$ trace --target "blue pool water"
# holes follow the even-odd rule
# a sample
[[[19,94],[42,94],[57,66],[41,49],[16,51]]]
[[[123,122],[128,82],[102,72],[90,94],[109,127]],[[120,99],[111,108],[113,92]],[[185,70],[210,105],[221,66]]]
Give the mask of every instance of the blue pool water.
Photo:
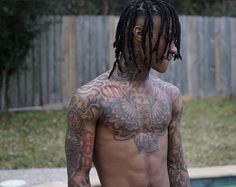
[[[236,176],[230,177],[230,176],[228,177],[224,177],[212,178],[196,179],[191,179],[191,187],[236,187]]]

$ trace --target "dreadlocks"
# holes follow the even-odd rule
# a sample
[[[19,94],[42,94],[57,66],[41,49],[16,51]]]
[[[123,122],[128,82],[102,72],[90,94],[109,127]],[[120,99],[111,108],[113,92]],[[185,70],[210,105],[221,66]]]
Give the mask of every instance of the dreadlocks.
[[[115,60],[113,68],[109,76],[109,79],[117,66],[120,71],[122,71],[120,61],[122,56],[126,59],[125,53],[126,47],[128,53],[129,61],[131,61],[138,67],[135,57],[134,50],[134,44],[133,40],[134,36],[133,34],[133,30],[136,24],[137,19],[140,15],[144,17],[144,21],[142,33],[142,48],[144,52],[145,60],[147,59],[146,48],[146,38],[148,38],[149,48],[149,54],[151,59],[152,53],[156,50],[156,56],[158,52],[160,39],[161,35],[165,32],[166,45],[162,57],[169,48],[170,50],[171,42],[174,41],[177,48],[177,53],[174,57],[174,60],[181,59],[180,50],[181,31],[179,19],[177,14],[175,10],[172,6],[165,2],[161,0],[133,0],[126,8],[121,15],[117,26],[115,40],[113,46],[115,49]],[[153,46],[151,41],[153,36],[153,16],[159,16],[161,21],[160,30],[155,46]]]

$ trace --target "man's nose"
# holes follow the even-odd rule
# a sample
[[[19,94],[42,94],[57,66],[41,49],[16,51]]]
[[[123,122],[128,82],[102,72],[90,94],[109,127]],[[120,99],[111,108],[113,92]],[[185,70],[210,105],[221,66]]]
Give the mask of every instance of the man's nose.
[[[170,48],[169,53],[171,53],[173,55],[177,54],[177,49],[174,42],[172,42]]]

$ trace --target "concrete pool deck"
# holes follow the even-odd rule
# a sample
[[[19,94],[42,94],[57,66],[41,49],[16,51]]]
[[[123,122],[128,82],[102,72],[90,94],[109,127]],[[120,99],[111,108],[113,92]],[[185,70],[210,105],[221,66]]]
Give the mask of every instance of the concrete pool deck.
[[[42,169],[30,169],[8,170],[0,170],[0,183],[7,180],[17,179],[26,181],[26,183],[25,187],[67,187],[67,178],[66,169],[64,168],[54,168],[46,169],[48,168],[44,168]],[[236,176],[236,165],[230,165],[228,166],[218,166],[214,167],[196,168],[190,168],[188,169],[189,173],[191,179],[204,178],[224,177],[229,176]],[[90,180],[93,187],[98,186],[100,185],[95,168],[92,168],[90,174]]]

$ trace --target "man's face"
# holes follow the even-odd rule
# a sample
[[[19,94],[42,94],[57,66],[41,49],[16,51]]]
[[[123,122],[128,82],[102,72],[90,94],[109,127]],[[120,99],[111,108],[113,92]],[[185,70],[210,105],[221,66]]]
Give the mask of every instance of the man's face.
[[[150,64],[152,68],[161,73],[164,73],[167,69],[170,62],[174,56],[177,52],[177,49],[173,40],[170,47],[170,50],[168,50],[169,48],[169,46],[167,46],[167,49],[163,56],[164,49],[165,51],[166,41],[165,33],[164,31],[160,38],[159,46],[158,51],[153,51],[152,54],[152,59],[151,64]],[[160,31],[161,22],[159,17],[154,17],[153,20],[153,32],[152,45],[154,49],[154,47],[158,39],[158,35]],[[149,45],[146,45],[147,53],[148,54],[149,54]],[[150,63],[150,58],[148,55],[147,61],[147,63]]]

